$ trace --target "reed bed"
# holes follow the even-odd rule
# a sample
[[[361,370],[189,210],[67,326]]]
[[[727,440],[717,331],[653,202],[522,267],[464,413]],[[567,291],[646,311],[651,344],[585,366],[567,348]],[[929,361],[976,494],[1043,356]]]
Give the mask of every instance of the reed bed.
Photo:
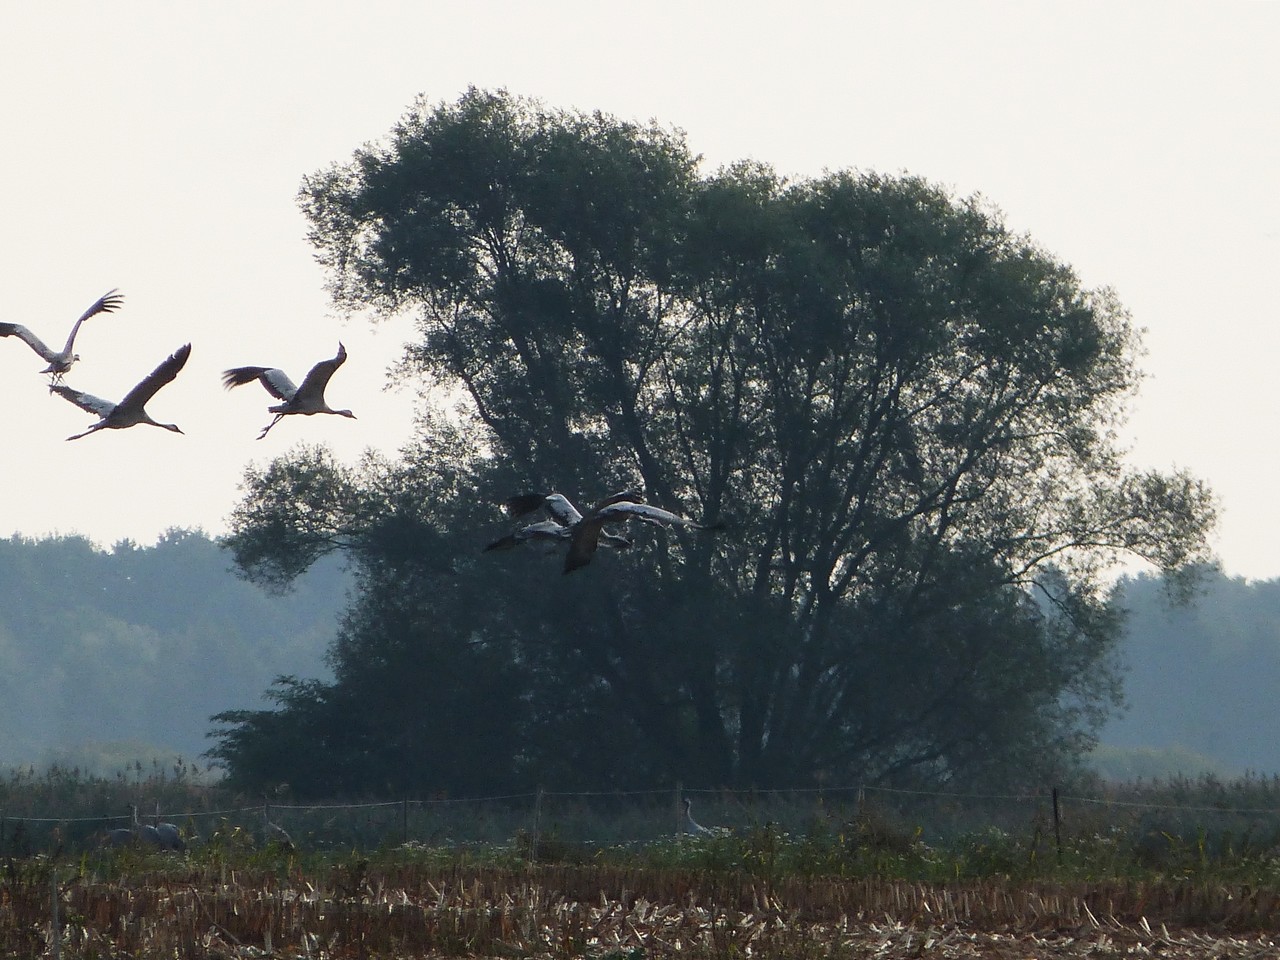
[[[356,858],[303,874],[291,860],[252,869],[171,866],[108,879],[43,863],[10,870],[0,892],[0,956],[53,956],[68,958],[395,957],[527,957],[638,960],[643,957],[739,958],[880,957],[1062,957],[1120,955],[1176,957],[1275,957],[1278,946],[1267,932],[1280,922],[1280,899],[1274,891],[1182,882],[1016,883],[995,880],[937,884],[873,879],[798,878],[769,882],[744,874],[567,865],[514,868],[375,864]]]

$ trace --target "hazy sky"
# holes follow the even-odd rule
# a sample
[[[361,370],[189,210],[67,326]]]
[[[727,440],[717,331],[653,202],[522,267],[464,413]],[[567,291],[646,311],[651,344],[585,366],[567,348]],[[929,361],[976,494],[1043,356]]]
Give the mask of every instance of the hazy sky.
[[[82,327],[72,385],[115,401],[181,343],[194,343],[188,367],[148,405],[157,420],[178,422],[187,436],[142,427],[63,442],[94,419],[44,389],[40,360],[17,339],[0,340],[0,401],[8,412],[0,534],[84,533],[106,546],[126,537],[147,544],[170,525],[222,533],[244,469],[304,441],[324,441],[350,461],[367,446],[393,452],[411,431],[412,396],[381,389],[410,325],[341,318],[330,308],[295,199],[301,178],[384,136],[417,94],[454,101],[469,84],[683,128],[709,169],[749,156],[798,177],[840,167],[922,175],[965,195],[979,191],[1092,286],[1112,286],[1146,332],[1146,381],[1128,430],[1135,465],[1190,468],[1216,488],[1224,511],[1217,546],[1228,573],[1257,578],[1280,577],[1273,386],[1280,336],[1274,289],[1280,248],[1280,3],[820,3],[382,2],[0,2],[0,264],[4,277],[3,319],[22,322],[59,347],[79,312],[112,286],[126,294],[125,308]],[[255,386],[224,394],[217,374],[230,365],[280,365],[298,381],[312,362],[332,355],[341,337],[351,357],[329,386],[330,403],[353,408],[360,419],[290,418],[259,443],[269,397]]]

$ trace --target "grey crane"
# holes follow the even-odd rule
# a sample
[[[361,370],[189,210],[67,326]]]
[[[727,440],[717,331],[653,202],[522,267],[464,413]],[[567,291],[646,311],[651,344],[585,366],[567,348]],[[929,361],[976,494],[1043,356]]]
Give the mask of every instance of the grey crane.
[[[295,847],[290,835],[283,827],[271,821],[265,805],[262,811],[263,829],[265,840],[268,844],[275,844],[281,847],[293,851]]]
[[[119,847],[127,846],[131,844],[135,838],[134,831],[130,828],[113,828],[105,831],[102,836],[102,844],[106,846]]]
[[[157,828],[149,824],[141,823],[138,816],[138,810],[136,805],[131,805],[133,831],[136,838],[149,847],[158,848],[163,848],[163,841]]]
[[[154,826],[160,840],[161,848],[178,852],[186,850],[186,842],[179,827],[174,823],[162,821],[157,821]],[[157,806],[157,818],[158,816],[158,804]]]
[[[700,824],[692,817],[691,810],[691,799],[685,796],[683,803],[685,814],[685,820],[687,832],[701,836],[718,836],[723,835],[728,832],[721,829],[712,829],[705,827]]]
[[[100,420],[81,433],[70,436],[66,440],[75,440],[102,429],[122,429],[145,423],[179,433],[184,432],[175,424],[159,423],[150,417],[144,407],[160,388],[172,381],[187,362],[191,349],[189,342],[173,353],[145,378],[129,391],[119,403],[114,403],[60,384],[51,385],[50,390],[87,411],[99,416]]]
[[[73,353],[74,341],[83,322],[96,314],[115,311],[121,304],[124,297],[113,289],[98,299],[77,319],[70,332],[64,346],[60,351],[50,348],[26,326],[16,323],[0,323],[0,337],[16,336],[28,344],[48,365],[40,372],[51,375],[51,383],[60,383],[64,375],[79,358],[78,354]]]
[[[510,549],[530,541],[548,542],[555,545],[572,541],[574,528],[583,518],[581,512],[566,498],[559,494],[527,494],[508,499],[503,506],[511,517],[519,517],[543,508],[551,518],[527,525],[487,545],[482,552]],[[600,535],[600,544],[616,549],[625,549],[632,546],[632,540],[605,532]],[[640,496],[635,490],[610,496],[594,506],[593,510],[619,499],[634,499]]]
[[[544,520],[523,527],[485,546],[482,552],[510,549],[530,541],[548,542],[554,545],[561,543],[571,542],[573,534],[572,527],[565,526],[555,520]],[[602,532],[600,544],[617,550],[632,547],[632,541],[624,537]]]
[[[597,548],[612,535],[603,530],[606,524],[635,520],[666,527],[677,526],[706,531],[722,530],[724,523],[703,523],[694,521],[658,507],[643,503],[636,491],[627,491],[609,496],[592,507],[584,517],[565,497],[557,493],[520,495],[507,501],[507,510],[514,515],[530,512],[541,507],[555,520],[568,527],[570,544],[563,571],[567,574],[588,564]]]
[[[356,419],[355,415],[350,409],[331,409],[325,400],[324,392],[332,375],[346,361],[347,353],[340,341],[337,355],[331,359],[317,362],[297,387],[282,369],[272,367],[248,366],[229,369],[223,372],[222,382],[225,388],[230,389],[256,381],[260,382],[270,395],[284,402],[267,408],[277,416],[261,431],[257,439],[262,439],[281,418],[292,414],[311,415],[319,413],[330,414]]]

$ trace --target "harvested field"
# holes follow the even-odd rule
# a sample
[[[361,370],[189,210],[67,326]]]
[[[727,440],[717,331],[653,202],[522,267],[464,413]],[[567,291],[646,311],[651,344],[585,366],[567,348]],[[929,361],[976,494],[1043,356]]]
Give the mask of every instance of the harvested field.
[[[184,957],[590,957],[638,960],[642,957],[1019,957],[1275,957],[1280,951],[1268,930],[1276,929],[1280,904],[1275,892],[1215,885],[1134,883],[1012,885],[991,881],[944,885],[867,880],[797,879],[771,885],[753,877],[677,871],[580,867],[430,869],[413,865],[378,867],[352,860],[309,878],[290,870],[168,869],[110,881],[64,876],[57,885],[59,952],[62,957]],[[0,890],[0,956],[52,956],[52,871],[11,873]]]

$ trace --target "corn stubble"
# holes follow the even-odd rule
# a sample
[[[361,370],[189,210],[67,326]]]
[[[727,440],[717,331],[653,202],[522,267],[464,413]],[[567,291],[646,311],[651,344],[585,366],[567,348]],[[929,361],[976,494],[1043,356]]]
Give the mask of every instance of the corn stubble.
[[[334,871],[324,883],[292,871],[178,870],[106,881],[85,876],[65,878],[58,884],[58,955],[63,958],[150,957],[519,957],[639,960],[644,957],[745,958],[878,957],[1083,957],[1109,953],[1166,957],[1275,957],[1277,946],[1268,932],[1280,919],[1280,896],[1255,889],[1130,882],[1061,885],[976,881],[944,885],[897,881],[797,878],[769,883],[749,876],[603,867],[455,868],[392,867],[363,869],[356,875]],[[51,884],[12,875],[0,890],[0,955],[52,956]]]

